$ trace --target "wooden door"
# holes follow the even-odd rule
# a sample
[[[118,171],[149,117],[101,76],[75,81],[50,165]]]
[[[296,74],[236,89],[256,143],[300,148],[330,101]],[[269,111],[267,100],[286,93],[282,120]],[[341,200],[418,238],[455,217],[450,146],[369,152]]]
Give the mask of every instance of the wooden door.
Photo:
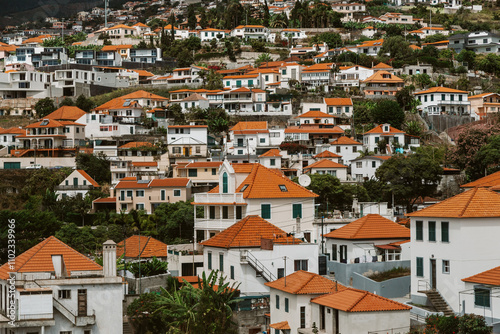
[[[78,292],[78,316],[87,316],[87,290],[85,289],[79,289]]]
[[[436,261],[435,259],[431,259],[431,288],[433,289],[437,289],[436,265]]]

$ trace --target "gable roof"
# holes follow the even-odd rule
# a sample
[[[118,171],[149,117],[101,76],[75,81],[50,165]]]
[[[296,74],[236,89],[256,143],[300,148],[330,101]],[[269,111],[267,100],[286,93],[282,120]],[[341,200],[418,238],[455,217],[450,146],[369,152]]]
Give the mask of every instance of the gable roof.
[[[383,64],[382,62],[372,67],[374,69],[393,69],[393,67],[384,63]]]
[[[377,71],[372,75],[363,81],[361,82],[364,83],[372,82],[393,83],[404,83],[404,80],[388,72],[383,70],[378,70],[380,71]],[[384,75],[389,75],[389,77],[384,79]]]
[[[462,281],[466,282],[482,284],[498,286],[500,286],[500,266],[499,266],[466,278],[462,279]]]
[[[266,130],[268,129],[268,125],[267,121],[251,121],[247,122],[239,122],[230,129],[230,131],[235,131],[254,130],[262,130],[260,129]]]
[[[324,98],[325,103],[329,106],[352,106],[353,104],[352,99],[350,98]]]
[[[384,124],[381,124],[363,134],[381,134],[385,133],[389,134],[398,133],[406,133],[389,125],[389,130],[388,132],[384,132],[383,129]]]
[[[96,187],[100,187],[100,185],[91,177],[83,170],[80,169],[76,171],[81,174],[86,180],[92,184],[92,186]]]
[[[149,183],[149,187],[185,187],[189,184],[190,180],[189,178],[165,178],[161,179],[154,179]]]
[[[148,92],[143,90],[138,90],[138,91],[128,94],[121,96],[121,98],[126,99],[144,99],[163,100],[168,100],[168,98],[151,93]]]
[[[315,158],[339,158],[342,156],[337,154],[336,154],[328,150],[326,150],[312,157]]]
[[[257,215],[252,215],[244,218],[213,237],[201,243],[204,246],[224,248],[258,247],[261,247],[261,239],[271,239],[276,244],[297,244],[302,243],[302,241],[291,236],[287,236],[287,233],[264,219]]]
[[[0,279],[5,279],[9,278],[9,272],[27,273],[42,272],[55,272],[52,260],[52,255],[62,255],[67,272],[71,277],[71,272],[78,271],[102,271],[102,267],[82,254],[67,245],[55,237],[51,236],[18,256],[15,259],[14,270],[10,266],[8,262],[0,267]]]
[[[322,159],[322,160],[315,162],[312,164],[304,168],[304,170],[306,170],[316,168],[347,168],[347,166],[332,161],[327,159]]]
[[[48,115],[44,117],[45,119],[62,120],[66,120],[75,121],[79,119],[81,117],[86,114],[86,112],[75,106],[63,106]]]
[[[243,191],[243,197],[252,199],[277,198],[308,198],[319,197],[316,194],[285,177],[281,172],[267,168],[260,164],[253,164],[252,168],[249,174],[241,184],[237,187],[236,192],[241,192],[242,187],[246,187]],[[280,186],[286,186],[286,191],[281,191]]]
[[[352,288],[348,288],[341,291],[317,297],[312,299],[310,302],[346,312],[366,312],[389,311],[406,311],[411,309],[410,306],[388,299],[369,292]]]
[[[387,239],[410,238],[410,230],[403,226],[377,214],[369,214],[348,224],[336,230],[330,232],[323,236],[329,238],[354,240],[361,239]]]
[[[500,185],[500,171],[494,173],[481,178],[471,182],[461,185],[462,188],[466,188],[483,187],[488,188]]]
[[[266,286],[282,291],[293,294],[322,294],[329,293],[346,289],[346,287],[321,275],[301,270],[293,273],[287,276],[271,282],[265,283]]]
[[[208,99],[204,97],[197,93],[194,93],[181,100],[182,101],[184,102],[189,101],[195,101],[204,100],[208,101]]]
[[[433,87],[429,89],[415,93],[413,94],[415,95],[431,93],[457,93],[468,94],[468,92],[466,91],[459,90],[450,88],[442,87]]]
[[[120,146],[119,148],[134,148],[149,147],[153,147],[154,145],[153,143],[147,142],[130,142]]]
[[[410,217],[432,217],[455,218],[477,218],[500,217],[500,194],[485,188],[474,188],[430,206],[415,212],[406,215]]]
[[[117,257],[121,256],[125,253],[125,258],[134,258],[141,257],[139,258],[163,257],[167,257],[167,244],[164,243],[152,237],[148,236],[143,236],[133,235],[117,244]]]
[[[341,136],[343,137],[340,137],[330,143],[332,145],[362,145],[362,144],[346,136]]]
[[[297,116],[297,118],[336,118],[336,116],[331,115],[318,110],[311,110],[307,112]]]
[[[274,323],[269,325],[269,327],[270,327],[277,330],[290,330],[291,328],[287,321],[281,321],[283,322]]]
[[[259,158],[264,157],[281,157],[280,150],[278,149],[270,149],[263,154],[259,156]]]

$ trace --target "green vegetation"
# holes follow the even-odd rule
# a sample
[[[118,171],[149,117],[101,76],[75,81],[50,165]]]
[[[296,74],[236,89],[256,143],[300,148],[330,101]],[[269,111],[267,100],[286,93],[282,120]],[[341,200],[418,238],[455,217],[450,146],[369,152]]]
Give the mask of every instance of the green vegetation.
[[[372,274],[367,276],[369,278],[377,282],[382,282],[390,279],[408,276],[411,274],[411,269],[406,267],[398,267],[382,272],[376,272]]]

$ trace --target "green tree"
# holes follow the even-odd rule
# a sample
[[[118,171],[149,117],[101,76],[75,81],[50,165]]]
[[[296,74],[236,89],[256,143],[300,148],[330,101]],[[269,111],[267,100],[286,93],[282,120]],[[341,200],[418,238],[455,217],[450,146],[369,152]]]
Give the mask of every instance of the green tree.
[[[223,141],[222,133],[227,133],[229,129],[229,116],[223,108],[219,108],[217,109],[209,109],[207,121],[208,129],[210,133],[216,136],[220,136],[221,140],[221,146]]]
[[[329,48],[334,48],[343,46],[343,42],[341,38],[340,34],[332,32],[324,32],[319,34],[315,35],[311,38],[311,43],[314,44],[318,44],[325,43],[327,44]]]
[[[75,105],[79,108],[86,112],[90,112],[94,106],[94,105],[93,101],[89,98],[86,97],[82,94],[77,98],[76,103]]]
[[[168,272],[168,262],[162,261],[156,258],[157,257],[153,257],[147,261],[136,262],[129,264],[128,269],[136,278],[142,277],[146,277],[164,274]]]
[[[409,47],[410,43],[404,40],[403,36],[392,36],[394,37],[389,37],[385,39],[383,44],[379,52],[379,57],[384,56],[386,53],[391,58],[395,60],[403,60],[407,62],[413,59],[413,50]]]
[[[91,227],[87,226],[80,228],[74,223],[70,223],[68,224],[64,224],[59,231],[56,232],[55,236],[63,242],[67,244],[79,252],[86,254],[95,254],[102,246],[102,244],[98,244],[94,235],[92,231]]]
[[[258,56],[258,57],[255,61],[255,66],[258,67],[263,63],[269,62],[273,61],[272,60],[271,56],[267,53],[263,53]]]
[[[377,169],[375,174],[378,180],[389,185],[398,203],[405,207],[408,213],[413,211],[413,205],[419,197],[423,197],[430,196],[434,194],[441,179],[442,169],[439,163],[428,156],[423,154],[416,153],[408,156],[399,154],[392,157],[386,161]]]
[[[196,14],[195,10],[195,6],[194,4],[190,4],[187,9],[187,11],[188,25],[189,29],[193,30],[196,28],[197,22]]]
[[[185,116],[182,112],[182,107],[178,104],[170,104],[167,109],[168,115],[168,117],[174,120],[174,124],[179,125],[181,125],[186,124],[186,120]]]
[[[110,166],[109,160],[105,154],[101,152],[98,155],[81,153],[76,156],[76,165],[77,169],[82,169],[94,179],[97,183],[101,184],[109,184],[111,179]]]
[[[488,138],[486,144],[480,148],[474,157],[474,162],[473,162],[478,170],[484,170],[486,174],[490,174],[500,170],[500,135],[495,135]]]
[[[35,109],[37,117],[42,118],[46,116],[56,110],[56,105],[55,107],[54,102],[51,98],[47,97],[47,98],[40,99],[35,105],[34,109]]]
[[[176,240],[179,241],[181,240],[186,241],[192,240],[194,233],[194,206],[189,202],[180,201],[173,203],[163,203],[156,208],[152,216],[160,222],[158,229],[158,238],[164,242],[171,243]]]
[[[378,101],[374,107],[370,111],[370,116],[373,122],[381,124],[387,123],[396,128],[401,129],[405,116],[404,112],[400,105],[395,101],[387,99],[383,99]]]
[[[74,106],[74,102],[73,99],[69,98],[70,97],[66,97],[60,102],[59,107],[68,106]]]

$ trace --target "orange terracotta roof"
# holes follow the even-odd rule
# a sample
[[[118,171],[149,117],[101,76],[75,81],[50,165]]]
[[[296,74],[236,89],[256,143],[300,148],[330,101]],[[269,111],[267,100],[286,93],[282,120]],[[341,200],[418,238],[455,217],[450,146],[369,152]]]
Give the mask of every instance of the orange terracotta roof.
[[[79,172],[86,180],[92,184],[92,186],[96,187],[100,187],[100,185],[91,177],[83,170],[80,170],[80,169],[76,171]]]
[[[443,87],[432,87],[430,89],[416,93],[413,94],[416,95],[430,93],[457,93],[468,94],[468,92],[466,91],[459,90]]]
[[[268,129],[268,125],[267,121],[256,121],[254,122],[239,122],[229,130],[231,131],[235,131],[235,130],[239,131],[250,130],[259,130],[263,129],[267,130]]]
[[[322,294],[345,290],[346,287],[321,275],[301,270],[279,279],[272,282],[265,283],[266,286],[282,291],[293,294]]]
[[[326,72],[331,70],[334,63],[319,63],[310,66],[304,69],[303,68],[303,72]]]
[[[129,29],[132,27],[123,24],[120,24],[116,25],[107,29],[107,30],[116,29],[122,28],[125,29]]]
[[[324,134],[344,134],[344,130],[341,128],[337,126],[332,127],[328,127],[310,126],[291,126],[287,128],[286,128],[284,132],[287,133],[303,133]]]
[[[126,99],[144,99],[163,100],[168,100],[168,98],[151,93],[148,92],[143,90],[138,90],[138,91],[122,96],[121,97],[121,98]]]
[[[99,198],[93,201],[93,203],[116,203],[117,198],[115,197],[109,197],[107,198]]]
[[[290,330],[291,328],[288,323],[288,321],[284,321],[280,322],[268,325],[272,328],[278,330]]]
[[[154,147],[154,144],[153,144],[149,142],[130,142],[118,147],[123,149],[126,148],[135,148],[150,147]]]
[[[148,26],[146,24],[139,22],[131,26],[134,27],[143,27],[147,28]]]
[[[251,91],[249,88],[245,87],[241,87],[227,92],[228,93],[245,92],[244,93],[252,92]]]
[[[267,29],[264,26],[260,25],[240,25],[235,28],[236,29],[241,29],[246,27],[249,28],[262,28]]]
[[[61,127],[65,126],[60,122],[52,119],[50,121],[49,119],[47,123],[45,120],[46,124],[44,122],[44,120],[26,126],[26,128],[52,128]],[[43,123],[46,125],[43,125],[41,124]]]
[[[8,262],[0,267],[0,279],[9,279],[9,272],[27,273],[44,272],[55,272],[52,260],[52,255],[62,255],[67,272],[71,277],[71,273],[77,271],[102,271],[102,267],[56,238],[51,236],[15,258],[15,268],[12,270]]]
[[[213,237],[201,243],[204,246],[224,248],[260,247],[262,239],[270,239],[276,244],[300,244],[302,241],[291,236],[287,236],[287,233],[257,215],[249,215]]]
[[[190,181],[190,179],[188,178],[165,178],[163,179],[154,179],[150,182],[149,186],[152,187],[186,187]]]
[[[416,45],[410,45],[409,47],[414,50],[421,50],[422,48]]]
[[[318,197],[318,195],[294,182],[287,178],[279,171],[267,168],[259,164],[254,164],[250,173],[246,178],[237,188],[235,192],[240,192],[244,186],[243,198],[257,198],[261,199],[268,198],[307,198]],[[281,191],[280,186],[286,186],[286,191]]]
[[[263,154],[258,157],[281,157],[280,150],[278,149],[271,149],[269,150]]]
[[[221,161],[201,161],[199,162],[192,162],[187,164],[183,166],[179,166],[178,169],[193,168],[219,168],[220,166],[223,162]]]
[[[125,49],[130,49],[134,46],[130,45],[104,45],[101,50],[102,51],[115,51]],[[129,28],[128,26],[127,28]]]
[[[198,283],[199,279],[200,280],[198,276],[176,276],[178,277],[174,277],[178,280],[179,283],[183,283],[185,281],[189,283]]]
[[[133,162],[130,162],[130,166],[137,167],[157,167],[158,165],[158,163],[154,161],[150,161],[138,162],[131,161]]]
[[[328,150],[326,150],[312,157],[315,158],[339,158],[342,156],[337,154],[336,154]]]
[[[500,285],[500,266],[477,274],[466,278],[462,279],[462,281],[467,282],[481,284],[489,285],[498,286]]]
[[[475,218],[500,217],[500,194],[485,188],[473,188],[455,196],[415,212],[406,215],[410,217],[432,217],[455,218]]]
[[[368,312],[391,311],[406,311],[412,308],[409,306],[374,294],[367,291],[350,288],[348,288],[341,291],[332,293],[314,298],[310,302],[346,312]]]
[[[392,69],[393,67],[384,63],[382,63],[382,62],[378,64],[372,67],[372,68],[377,69]]]
[[[366,132],[365,134],[381,134],[385,133],[387,134],[402,133],[406,133],[389,125],[389,130],[388,132],[384,132],[383,129],[383,124],[381,124],[376,127]]]
[[[462,188],[466,188],[483,187],[488,188],[500,185],[500,171],[499,171],[476,180],[465,184],[461,185]]]
[[[11,127],[13,128],[3,129],[2,130],[1,128],[0,133],[5,134],[19,134],[24,135],[26,134],[26,130],[15,127]]]
[[[169,125],[168,128],[208,128],[208,126],[206,125]]]
[[[335,118],[337,117],[320,111],[318,110],[311,110],[298,116],[296,117],[301,118]]]
[[[242,75],[232,75],[223,77],[223,80],[228,79],[234,79],[251,78],[255,78],[259,76],[259,74],[246,74]]]
[[[344,136],[337,138],[337,139],[329,144],[333,145],[362,145],[362,144],[348,137]]]
[[[388,72],[383,70],[379,70],[372,75],[368,78],[361,82],[364,83],[374,82],[391,83],[402,83],[405,81],[404,80]],[[384,79],[383,75],[389,75],[389,77]]]
[[[410,230],[403,226],[377,214],[369,214],[338,229],[330,232],[323,236],[329,238],[355,240],[364,239],[362,240],[373,239],[387,239],[410,238]]]
[[[123,109],[142,108],[140,104],[136,102],[132,102],[132,103],[126,99],[122,97],[118,97],[118,98],[113,99],[95,108],[94,110],[112,110]]]
[[[473,95],[468,97],[469,101],[471,99],[481,98],[491,95],[499,95],[496,93],[483,93],[481,94]]]
[[[140,77],[150,77],[154,76],[154,74],[150,72],[145,70],[140,70],[134,69],[131,71],[138,73]]]
[[[254,163],[233,163],[232,166],[235,172],[235,173],[239,173],[250,174],[256,164]]]
[[[125,253],[125,258],[141,258],[162,257],[167,257],[167,244],[164,243],[152,237],[146,236],[142,236],[134,235],[117,244],[117,257],[121,256]]]
[[[304,168],[304,170],[310,170],[314,168],[347,168],[349,167],[332,161],[327,159],[322,159],[322,160],[315,162],[312,164]]]
[[[138,180],[123,180],[123,179],[119,181],[119,182],[115,187],[115,189],[144,189],[148,188],[149,181],[148,183],[140,183],[136,181]]]
[[[362,48],[376,46],[381,46],[383,45],[384,39],[380,39],[376,40],[370,41],[365,41],[361,44],[355,47],[359,48]]]
[[[325,103],[329,106],[352,106],[353,104],[352,99],[350,98],[325,98]]]
[[[86,114],[86,112],[75,106],[63,106],[43,118],[47,119],[51,119],[60,121],[61,120],[68,120],[75,121],[81,117]]]
[[[449,40],[444,40],[442,41],[433,42],[427,43],[422,43],[422,45],[429,45],[444,44],[449,44]]]

